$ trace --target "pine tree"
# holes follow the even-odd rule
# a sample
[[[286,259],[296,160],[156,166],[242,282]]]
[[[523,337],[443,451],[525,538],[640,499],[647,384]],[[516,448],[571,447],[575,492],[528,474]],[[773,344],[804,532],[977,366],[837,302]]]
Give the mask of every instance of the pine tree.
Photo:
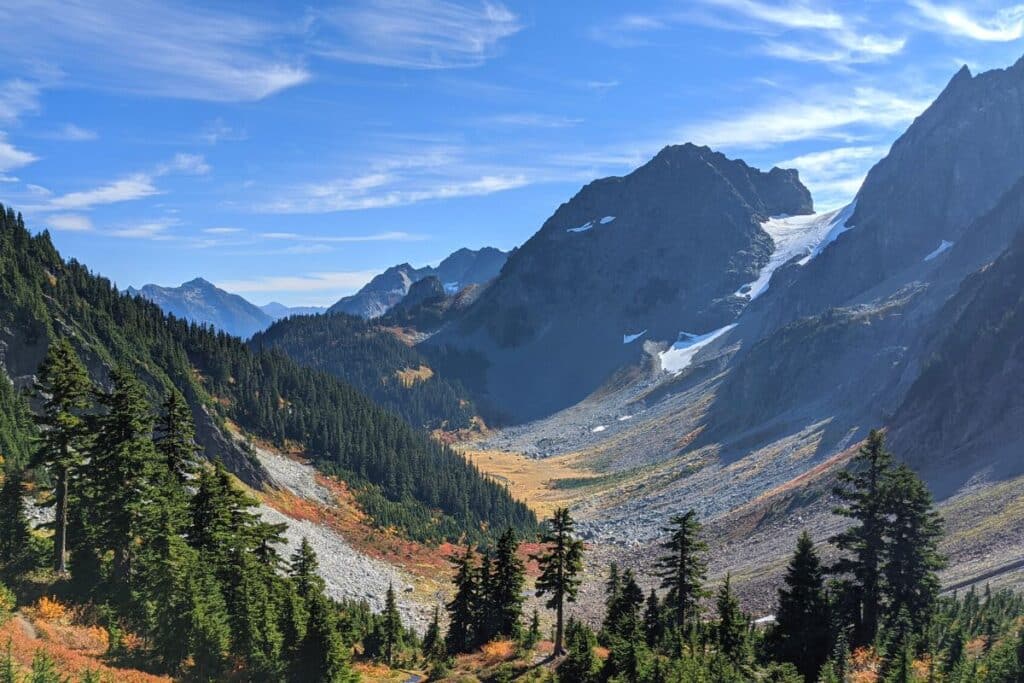
[[[359,680],[349,664],[349,654],[345,645],[340,636],[336,621],[327,599],[321,594],[313,596],[309,603],[309,619],[304,640],[293,662],[292,680],[314,683],[348,683]]]
[[[538,610],[534,608],[529,626],[522,640],[522,645],[525,650],[533,650],[541,640],[540,622]]]
[[[517,554],[519,545],[515,532],[512,528],[508,528],[499,539],[496,550],[491,581],[491,597],[489,601],[495,614],[495,635],[518,640],[520,635],[525,574],[524,564]]]
[[[260,679],[275,680],[282,674],[284,667],[284,638],[280,628],[280,614],[271,589],[276,574],[260,562],[252,553],[238,547],[232,554],[232,562],[229,570],[227,607],[231,622],[235,649],[245,657],[252,675]]]
[[[33,658],[29,677],[26,683],[64,683],[59,673],[53,660],[44,649],[40,648],[36,650]]]
[[[474,633],[474,645],[478,647],[492,640],[497,634],[497,616],[494,589],[494,568],[489,549],[482,554],[477,570],[477,599],[474,607],[475,617],[473,629]]]
[[[319,573],[319,564],[315,553],[307,538],[303,537],[299,546],[290,558],[290,573],[294,580],[298,594],[304,600],[309,600],[312,596],[324,592],[325,584]]]
[[[656,563],[657,574],[662,580],[661,587],[668,589],[666,604],[673,612],[673,625],[681,629],[687,628],[691,622],[697,619],[700,599],[705,595],[703,584],[706,577],[706,543],[700,539],[701,526],[697,519],[695,511],[691,510],[683,515],[673,517],[664,532],[669,534],[669,540],[660,546],[667,552]]]
[[[390,584],[386,594],[385,607],[382,617],[382,646],[385,662],[390,665],[394,663],[396,654],[402,647],[403,631],[400,614],[399,614],[393,585]]]
[[[656,648],[661,642],[664,636],[664,626],[662,604],[655,590],[652,588],[649,593],[646,603],[644,614],[644,629],[646,641],[649,647]]]
[[[421,650],[424,657],[428,662],[434,662],[444,659],[446,653],[441,635],[440,624],[439,608],[435,606],[430,624],[424,634],[421,646]]]
[[[777,621],[772,637],[776,657],[780,661],[793,663],[806,681],[814,681],[826,657],[828,642],[829,623],[828,602],[824,587],[824,572],[810,536],[805,531],[798,539],[796,550],[788,566],[784,580],[785,586],[778,591]]]
[[[568,647],[568,654],[557,668],[557,675],[559,683],[594,683],[597,679],[598,661],[594,653],[594,649],[597,643],[593,632],[585,625],[574,619],[570,619],[566,633],[566,639]]]
[[[873,430],[848,469],[840,473],[834,495],[845,504],[835,509],[835,514],[855,520],[855,525],[830,539],[837,548],[847,554],[840,559],[831,570],[842,578],[841,589],[845,603],[857,606],[857,612],[849,616],[855,626],[854,645],[864,645],[873,641],[878,631],[882,598],[882,565],[885,554],[885,539],[887,523],[883,488],[892,466],[892,455],[886,450],[882,431]]]
[[[544,552],[531,557],[538,562],[541,573],[536,582],[536,594],[537,598],[547,595],[546,608],[556,610],[556,626],[554,648],[554,656],[561,656],[565,651],[563,645],[564,619],[565,602],[575,602],[580,584],[579,576],[583,567],[583,542],[574,536],[575,524],[567,508],[557,508],[540,541],[548,547]]]
[[[198,469],[198,457],[199,449],[195,441],[195,431],[191,409],[180,392],[173,388],[166,395],[155,429],[155,442],[157,451],[163,458],[166,469],[182,484],[186,484],[194,478]]]
[[[60,339],[52,343],[39,370],[35,390],[43,399],[41,416],[37,419],[42,431],[37,463],[45,466],[54,484],[55,506],[53,568],[62,575],[67,572],[68,526],[72,479],[76,468],[83,463],[83,451],[86,446],[82,413],[87,406],[91,384],[84,366],[67,340]]]
[[[715,632],[719,652],[725,656],[733,663],[740,664],[744,657],[744,648],[746,641],[746,636],[749,626],[749,620],[740,609],[739,602],[731,587],[731,576],[727,574],[725,580],[719,590],[716,599],[717,622]]]
[[[25,511],[23,496],[24,492],[23,480],[20,472],[8,471],[4,477],[3,484],[0,488],[0,570],[4,576],[15,577],[29,569],[32,563],[29,523]]]
[[[475,554],[471,547],[467,547],[465,553],[453,560],[456,570],[454,581],[456,592],[452,600],[446,607],[449,614],[449,627],[446,638],[447,649],[451,653],[461,653],[471,651],[476,640],[475,629],[479,596],[479,588]]]
[[[937,571],[946,564],[938,551],[938,542],[942,534],[942,520],[933,507],[932,498],[924,483],[905,465],[899,465],[886,481],[884,494],[886,511],[889,518],[884,566],[885,590],[889,612],[895,616],[905,609],[917,633],[921,630],[929,618],[940,587]]]

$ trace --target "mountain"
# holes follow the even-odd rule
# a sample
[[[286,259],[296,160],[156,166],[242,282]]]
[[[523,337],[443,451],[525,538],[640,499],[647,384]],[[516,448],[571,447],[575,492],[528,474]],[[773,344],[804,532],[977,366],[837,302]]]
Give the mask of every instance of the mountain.
[[[272,302],[259,307],[263,312],[275,321],[286,317],[298,315],[315,315],[324,313],[328,309],[325,307],[309,306],[301,307],[289,307],[277,302]]]
[[[232,428],[282,449],[295,448],[324,472],[344,479],[367,518],[379,526],[402,531],[406,536],[432,542],[485,537],[488,529],[500,530],[510,525],[528,534],[536,530],[535,517],[524,505],[513,500],[505,487],[486,478],[462,457],[375,404],[345,381],[301,366],[273,350],[251,350],[238,339],[165,314],[158,306],[140,297],[123,296],[111,283],[75,261],[64,262],[46,232],[32,236],[20,216],[9,209],[0,212],[0,282],[5,283],[0,301],[0,359],[4,373],[16,387],[29,387],[51,341],[62,337],[70,340],[98,385],[108,386],[112,367],[129,368],[148,389],[150,404],[155,404],[171,386],[183,392],[197,422],[197,440],[210,460],[221,460],[241,479],[258,490],[268,479],[258,460],[231,436]],[[15,414],[0,419],[0,425],[17,425],[22,418]],[[0,399],[0,411],[10,403]]]
[[[275,318],[238,295],[229,293],[199,277],[176,287],[164,287],[148,284],[139,289],[129,287],[125,292],[132,296],[140,296],[158,305],[164,312],[188,321],[209,325],[243,339],[269,326]]]
[[[518,421],[538,417],[581,400],[597,388],[615,369],[640,357],[644,339],[676,340],[681,332],[700,334],[730,324],[750,301],[749,292],[740,292],[770,267],[773,242],[761,224],[771,216],[811,214],[812,199],[794,171],[775,169],[765,173],[706,148],[689,145],[666,147],[654,159],[627,176],[602,179],[589,184],[548,219],[537,234],[511,255],[499,276],[454,324],[446,326],[427,344],[452,347],[486,364],[485,392],[505,417]]]
[[[330,312],[343,313],[369,319],[382,316],[409,293],[410,287],[416,282],[428,277],[436,277],[449,292],[455,292],[468,286],[485,284],[497,276],[508,258],[508,254],[492,247],[485,247],[478,250],[460,249],[448,256],[436,267],[415,268],[406,263],[391,267],[375,277],[357,293],[342,299],[329,308]]]

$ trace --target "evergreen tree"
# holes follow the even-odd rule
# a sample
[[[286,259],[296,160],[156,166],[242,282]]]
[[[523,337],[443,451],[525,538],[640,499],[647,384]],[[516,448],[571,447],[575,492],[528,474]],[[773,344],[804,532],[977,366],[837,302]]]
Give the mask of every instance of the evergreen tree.
[[[669,534],[669,539],[661,546],[666,552],[656,563],[657,574],[662,580],[661,586],[667,589],[666,605],[672,612],[674,626],[684,630],[698,617],[699,601],[705,595],[703,583],[706,577],[706,543],[700,539],[701,526],[697,519],[695,511],[691,510],[683,515],[673,517],[664,532]]]
[[[328,601],[321,593],[313,596],[309,603],[309,620],[304,638],[298,654],[294,659],[292,680],[314,683],[347,683],[358,681],[358,676],[349,666],[349,653],[340,635],[335,618]]]
[[[166,395],[161,412],[156,424],[155,435],[156,450],[163,457],[165,468],[182,484],[186,484],[194,478],[198,469],[199,448],[195,442],[195,432],[191,409],[179,390],[172,389]]]
[[[277,680],[282,675],[284,667],[284,638],[282,633],[279,607],[274,600],[272,587],[275,576],[274,571],[264,565],[249,551],[238,547],[232,554],[232,560],[229,572],[227,606],[232,628],[234,648],[244,656],[253,675],[264,680]],[[310,625],[314,616],[310,614]]]
[[[441,636],[440,623],[439,608],[435,606],[430,624],[425,632],[421,646],[421,650],[424,657],[428,662],[435,662],[444,659],[446,654],[443,640]]]
[[[90,516],[89,539],[100,554],[109,550],[113,556],[112,588],[121,591],[131,588],[134,556],[150,504],[155,496],[153,487],[158,463],[152,440],[153,419],[142,386],[128,370],[119,367],[112,372],[113,391],[100,396],[100,402],[107,412],[96,418],[96,434],[92,445],[87,475],[89,480],[87,496]]]
[[[909,467],[900,464],[892,473],[885,485],[884,499],[888,516],[886,554],[883,568],[888,610],[894,616],[905,610],[917,632],[921,630],[930,616],[940,585],[936,572],[944,566],[944,560],[938,552],[938,542],[942,534],[942,520],[933,507],[932,498],[926,486]]]
[[[87,372],[71,345],[66,339],[59,339],[51,344],[39,370],[35,387],[37,395],[42,398],[42,410],[38,420],[41,430],[41,441],[36,462],[46,468],[54,485],[55,507],[53,568],[60,574],[67,573],[68,526],[72,479],[76,468],[82,464],[85,445],[82,412],[87,407],[91,385]]]
[[[557,676],[560,683],[594,683],[597,679],[598,661],[594,653],[594,649],[597,643],[593,632],[584,624],[574,619],[570,619],[566,633],[566,639],[568,647],[568,654],[557,668]]]
[[[882,431],[873,430],[848,469],[840,473],[834,494],[844,504],[834,510],[835,514],[855,520],[855,525],[831,538],[830,542],[845,554],[831,570],[841,577],[840,588],[844,604],[856,606],[856,612],[847,617],[855,626],[854,645],[866,645],[874,640],[878,630],[882,601],[882,564],[885,558],[887,522],[883,490],[892,465],[892,455],[886,450]]]
[[[564,607],[566,602],[575,602],[580,584],[579,576],[583,567],[583,542],[574,536],[575,524],[567,508],[557,508],[549,522],[540,541],[547,546],[545,551],[532,557],[538,562],[541,573],[536,582],[536,594],[538,598],[547,595],[546,608],[556,610],[556,624],[554,648],[554,656],[561,656],[565,651],[563,645],[564,619]]]
[[[649,593],[646,603],[644,614],[644,629],[646,641],[649,647],[654,648],[660,644],[664,636],[664,624],[662,606],[661,602],[655,590],[652,588]]]
[[[540,620],[538,610],[534,608],[529,626],[522,640],[522,645],[524,649],[531,650],[535,648],[541,639]]]
[[[599,641],[603,640],[604,636],[612,631],[612,621],[615,616],[615,605],[619,598],[622,587],[622,582],[617,562],[610,562],[608,577],[605,583],[605,596],[604,601],[605,611],[605,615],[599,636]]]
[[[57,670],[55,662],[44,649],[40,648],[36,650],[32,661],[30,674],[26,683],[65,683]]]
[[[385,662],[389,665],[394,663],[397,651],[402,648],[403,630],[400,615],[398,611],[395,593],[392,585],[390,585],[386,594],[385,607],[382,617],[382,648]]]
[[[474,608],[475,619],[473,628],[474,636],[474,645],[478,647],[492,640],[497,634],[497,618],[494,589],[494,569],[490,551],[486,550],[482,555],[477,570],[477,599]]]
[[[476,641],[475,629],[479,596],[479,588],[475,554],[471,547],[467,546],[465,553],[453,560],[456,570],[454,581],[456,592],[451,602],[446,605],[449,616],[449,628],[446,638],[447,650],[452,653],[461,653],[471,651]]]
[[[32,564],[29,523],[26,515],[23,497],[24,493],[23,479],[20,472],[9,470],[4,476],[3,484],[0,488],[0,570],[4,576],[14,577],[19,575],[30,568]]]
[[[19,679],[18,668],[14,660],[12,640],[9,637],[3,657],[0,657],[0,683],[18,683]]]
[[[728,573],[718,593],[716,599],[717,622],[715,632],[719,652],[728,658],[731,662],[739,664],[744,658],[744,648],[746,641],[746,636],[749,626],[749,620],[740,609],[739,602],[731,587],[731,577]]]
[[[796,550],[788,566],[784,580],[785,586],[778,591],[777,623],[773,632],[774,653],[779,661],[792,663],[807,681],[815,681],[827,654],[829,625],[828,602],[824,587],[824,572],[810,536],[805,531],[798,539]]]
[[[325,584],[319,573],[319,564],[315,553],[307,538],[303,537],[299,546],[290,558],[291,575],[295,583],[298,594],[304,600],[309,600],[315,595],[324,592]]]
[[[518,640],[521,630],[523,596],[523,588],[525,581],[525,566],[517,554],[519,545],[515,532],[512,528],[508,528],[499,539],[496,550],[491,581],[490,607],[494,612],[494,620],[495,624],[494,635]]]

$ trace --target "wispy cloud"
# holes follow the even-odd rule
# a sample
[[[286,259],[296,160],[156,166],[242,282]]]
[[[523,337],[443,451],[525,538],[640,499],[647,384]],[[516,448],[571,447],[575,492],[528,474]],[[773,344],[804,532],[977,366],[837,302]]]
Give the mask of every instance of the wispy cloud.
[[[202,230],[202,232],[215,235],[223,235],[236,234],[244,232],[243,228],[231,227],[210,227]]]
[[[72,232],[80,232],[91,231],[93,228],[92,222],[87,216],[75,214],[58,214],[48,218],[47,221],[48,226],[54,229]]]
[[[158,165],[153,171],[136,173],[104,184],[92,189],[73,192],[51,198],[46,204],[30,208],[41,211],[87,210],[99,205],[104,205],[136,200],[155,195],[160,192],[155,183],[157,178],[174,173],[201,175],[208,173],[210,168],[201,155],[179,153],[169,161]]]
[[[11,123],[20,118],[23,114],[39,110],[39,97],[41,89],[37,83],[31,82],[18,78],[5,81],[0,87],[4,94],[0,101],[0,122]]]
[[[736,149],[758,149],[795,141],[829,139],[855,142],[864,130],[892,129],[905,125],[929,106],[930,99],[905,96],[866,87],[858,87],[850,93],[821,91],[804,93],[798,98],[788,98],[766,106],[751,107],[740,114],[713,119],[684,126],[678,133],[681,140],[717,147]]]
[[[401,231],[388,232],[364,235],[353,235],[349,236],[339,235],[326,236],[322,235],[308,235],[290,232],[274,232],[262,233],[261,237],[267,239],[325,243],[323,242],[338,243],[381,242],[408,242],[425,240],[424,236]]]
[[[417,69],[440,69],[478,66],[495,55],[502,40],[517,33],[522,27],[518,17],[503,5],[496,2],[454,2],[443,0],[357,0],[336,8],[315,13],[316,45],[321,56],[357,63]]]
[[[207,144],[213,145],[226,141],[239,141],[247,139],[247,133],[243,130],[236,129],[226,124],[222,119],[219,118],[212,121],[205,126],[199,134],[199,140]]]
[[[800,171],[802,182],[811,190],[819,211],[835,208],[850,201],[859,190],[868,171],[886,152],[886,148],[882,146],[845,146],[806,154],[779,162],[775,165],[784,168],[795,168]]]
[[[482,122],[505,126],[531,128],[565,128],[575,126],[583,122],[583,119],[570,117],[535,113],[511,113],[492,116],[485,118]]]
[[[84,128],[74,124],[69,123],[45,135],[49,139],[59,140],[73,142],[78,142],[93,141],[99,138],[96,131]]]
[[[215,285],[228,291],[239,293],[282,292],[336,291],[340,293],[351,292],[363,286],[379,272],[377,269],[357,271],[317,272],[300,275],[269,276],[249,279],[219,280]]]
[[[649,35],[653,32],[662,30],[671,25],[671,18],[651,15],[628,14],[607,22],[591,26],[588,33],[592,40],[615,48],[627,48],[644,46],[650,44]]]
[[[25,166],[38,160],[37,156],[30,152],[19,149],[7,141],[6,135],[0,130],[0,173]]]
[[[617,80],[588,80],[581,83],[580,84],[583,88],[588,90],[595,91],[599,93],[604,93],[619,86],[620,82]]]
[[[246,101],[257,100],[309,80],[310,74],[299,61],[280,57],[281,24],[196,7],[175,6],[150,0],[111,0],[100,5],[49,0],[10,0],[0,5],[0,24],[6,28],[0,51],[17,60],[32,59],[57,63],[80,86],[119,90],[150,95],[217,101]]]
[[[979,18],[962,6],[934,3],[927,0],[911,0],[911,4],[933,29],[953,36],[964,37],[979,41],[992,42],[1008,42],[1017,40],[1024,36],[1024,5],[1020,4],[1001,9],[988,17]]]
[[[112,230],[107,233],[113,237],[157,240],[159,241],[171,239],[171,236],[166,234],[167,230],[178,222],[171,219],[144,222]]]

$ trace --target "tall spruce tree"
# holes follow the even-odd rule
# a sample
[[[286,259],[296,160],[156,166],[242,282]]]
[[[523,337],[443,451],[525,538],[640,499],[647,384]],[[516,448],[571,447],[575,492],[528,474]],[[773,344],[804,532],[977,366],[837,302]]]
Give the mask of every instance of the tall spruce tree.
[[[598,660],[593,651],[597,644],[594,634],[585,624],[574,619],[570,619],[566,633],[568,648],[568,654],[557,668],[557,675],[559,683],[593,683],[597,680]]]
[[[0,576],[15,577],[31,568],[32,562],[29,522],[25,511],[23,478],[21,472],[10,469],[3,476],[3,483],[0,487]]]
[[[54,484],[54,504],[55,508],[53,562],[53,569],[62,574],[67,572],[68,529],[72,479],[76,468],[82,464],[86,445],[84,423],[81,413],[88,407],[91,384],[85,368],[67,339],[58,339],[51,344],[37,375],[36,394],[42,398],[42,409],[37,421],[41,429],[37,463],[46,467]]]
[[[884,433],[873,429],[848,469],[840,473],[834,494],[844,504],[834,510],[835,514],[854,520],[854,525],[831,538],[831,542],[844,554],[831,570],[840,577],[841,600],[844,604],[854,606],[856,613],[846,616],[854,625],[853,644],[858,646],[870,643],[875,639],[879,626],[882,603],[882,564],[885,558],[887,523],[886,503],[883,490],[892,467],[892,457],[885,447]]]
[[[168,471],[182,484],[190,482],[194,477],[198,469],[199,448],[195,441],[195,431],[191,409],[179,390],[173,389],[166,394],[156,426],[155,437],[156,449],[161,456]]]
[[[672,611],[674,626],[684,630],[698,617],[699,602],[705,594],[703,583],[706,577],[706,558],[707,544],[700,538],[701,528],[695,511],[691,510],[684,514],[671,518],[670,525],[663,530],[670,538],[660,546],[667,552],[656,562],[656,574],[662,579],[661,587],[667,589],[666,604]]]
[[[475,627],[477,622],[477,609],[479,602],[479,589],[476,556],[471,546],[467,546],[465,553],[452,560],[456,570],[453,580],[456,590],[452,599],[446,606],[449,616],[449,626],[446,638],[447,649],[451,653],[462,653],[471,651],[476,641]]]
[[[883,570],[888,613],[895,616],[905,610],[916,632],[920,632],[930,616],[940,585],[936,572],[946,564],[938,549],[938,542],[942,535],[942,519],[934,509],[931,495],[926,486],[908,466],[899,464],[887,479],[884,489],[885,508],[888,516],[886,547]]]
[[[556,611],[556,624],[554,648],[554,656],[561,656],[566,652],[563,646],[564,624],[564,608],[566,602],[575,602],[581,580],[579,576],[583,568],[583,542],[575,537],[575,523],[567,508],[557,508],[548,523],[540,542],[547,547],[544,551],[531,557],[538,562],[541,574],[536,581],[536,594],[538,598],[547,595],[546,607]]]
[[[792,663],[807,682],[814,682],[827,656],[830,623],[828,602],[824,585],[824,571],[810,536],[805,531],[800,536],[784,577],[784,586],[778,590],[777,622],[772,635],[774,654],[779,661]]]
[[[727,658],[731,663],[740,664],[744,658],[744,648],[749,627],[749,619],[741,611],[738,599],[732,589],[731,582],[731,575],[727,574],[725,579],[717,594],[716,599],[717,622],[715,626],[715,636],[719,652]]]
[[[644,614],[644,630],[647,643],[649,647],[656,648],[661,642],[664,636],[664,624],[662,603],[653,587],[650,591],[646,602]]]
[[[315,552],[306,537],[303,537],[299,546],[290,558],[290,573],[295,583],[298,594],[304,600],[309,600],[315,595],[323,592],[325,588],[324,580],[319,574],[319,563]]]
[[[403,629],[400,615],[397,606],[396,596],[393,585],[389,584],[386,595],[384,611],[381,616],[381,636],[384,661],[389,665],[394,663],[396,655],[403,645]]]
[[[513,528],[508,528],[499,539],[495,552],[491,582],[491,606],[494,611],[494,620],[495,624],[494,635],[501,637],[516,639],[520,637],[523,599],[523,588],[525,581],[525,567],[518,555],[519,543]]]
[[[291,680],[315,683],[353,683],[359,680],[359,676],[350,666],[350,652],[340,635],[336,618],[329,602],[325,596],[319,594],[313,596],[309,604],[309,619],[305,637],[293,662]]]

